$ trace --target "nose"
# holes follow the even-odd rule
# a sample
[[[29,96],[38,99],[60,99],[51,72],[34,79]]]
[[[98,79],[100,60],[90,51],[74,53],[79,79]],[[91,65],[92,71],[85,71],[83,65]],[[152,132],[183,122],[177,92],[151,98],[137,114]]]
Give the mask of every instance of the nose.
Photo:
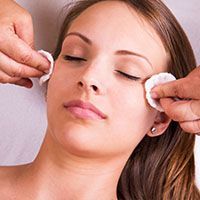
[[[88,70],[89,71],[86,71],[82,74],[81,75],[77,83],[79,89],[83,90],[84,92],[88,94],[99,95],[105,94],[105,83],[103,83],[103,80],[100,80],[101,75],[96,72]]]

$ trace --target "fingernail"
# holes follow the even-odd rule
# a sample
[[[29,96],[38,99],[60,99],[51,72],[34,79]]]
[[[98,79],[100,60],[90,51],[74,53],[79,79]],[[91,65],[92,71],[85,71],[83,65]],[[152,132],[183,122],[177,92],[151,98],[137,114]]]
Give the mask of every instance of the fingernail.
[[[44,66],[45,70],[48,69],[49,69],[50,65],[50,61],[46,59],[45,58],[45,62]]]
[[[158,98],[158,97],[157,93],[153,92],[150,92],[151,97],[155,99]]]

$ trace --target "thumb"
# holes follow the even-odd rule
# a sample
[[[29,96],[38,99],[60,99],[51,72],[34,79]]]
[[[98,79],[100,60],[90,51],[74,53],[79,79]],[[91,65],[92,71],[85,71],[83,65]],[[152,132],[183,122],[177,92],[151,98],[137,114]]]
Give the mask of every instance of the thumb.
[[[160,101],[159,101],[162,107],[167,114],[170,110],[171,110],[173,105],[176,101],[171,98],[161,98]]]
[[[159,101],[161,105],[161,106],[168,117],[172,118],[171,119],[176,121],[177,120],[176,118],[176,114],[177,110],[176,101],[171,98],[163,98]]]
[[[32,19],[30,15],[26,15],[23,19],[24,20],[17,21],[14,26],[15,26],[15,32],[20,39],[21,39],[33,49],[34,49],[34,35],[33,24]]]

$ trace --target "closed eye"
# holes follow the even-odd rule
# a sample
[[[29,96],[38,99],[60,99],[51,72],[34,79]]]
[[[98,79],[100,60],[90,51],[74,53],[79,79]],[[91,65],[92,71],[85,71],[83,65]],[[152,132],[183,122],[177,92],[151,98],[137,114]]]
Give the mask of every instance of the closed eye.
[[[80,57],[76,57],[68,55],[64,55],[63,57],[65,61],[66,60],[74,62],[78,62],[87,61],[86,59]]]
[[[141,80],[141,78],[139,77],[133,76],[118,70],[115,71],[117,72],[121,75],[128,79],[138,81],[136,80]]]

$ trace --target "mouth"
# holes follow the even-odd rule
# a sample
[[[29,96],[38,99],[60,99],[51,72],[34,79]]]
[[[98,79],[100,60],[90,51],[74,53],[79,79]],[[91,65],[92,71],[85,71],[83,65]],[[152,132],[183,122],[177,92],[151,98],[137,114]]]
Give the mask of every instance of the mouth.
[[[64,107],[73,115],[77,118],[82,119],[90,119],[94,120],[105,119],[108,117],[106,115],[92,104],[89,102],[85,102],[81,100],[73,100],[63,104]]]

